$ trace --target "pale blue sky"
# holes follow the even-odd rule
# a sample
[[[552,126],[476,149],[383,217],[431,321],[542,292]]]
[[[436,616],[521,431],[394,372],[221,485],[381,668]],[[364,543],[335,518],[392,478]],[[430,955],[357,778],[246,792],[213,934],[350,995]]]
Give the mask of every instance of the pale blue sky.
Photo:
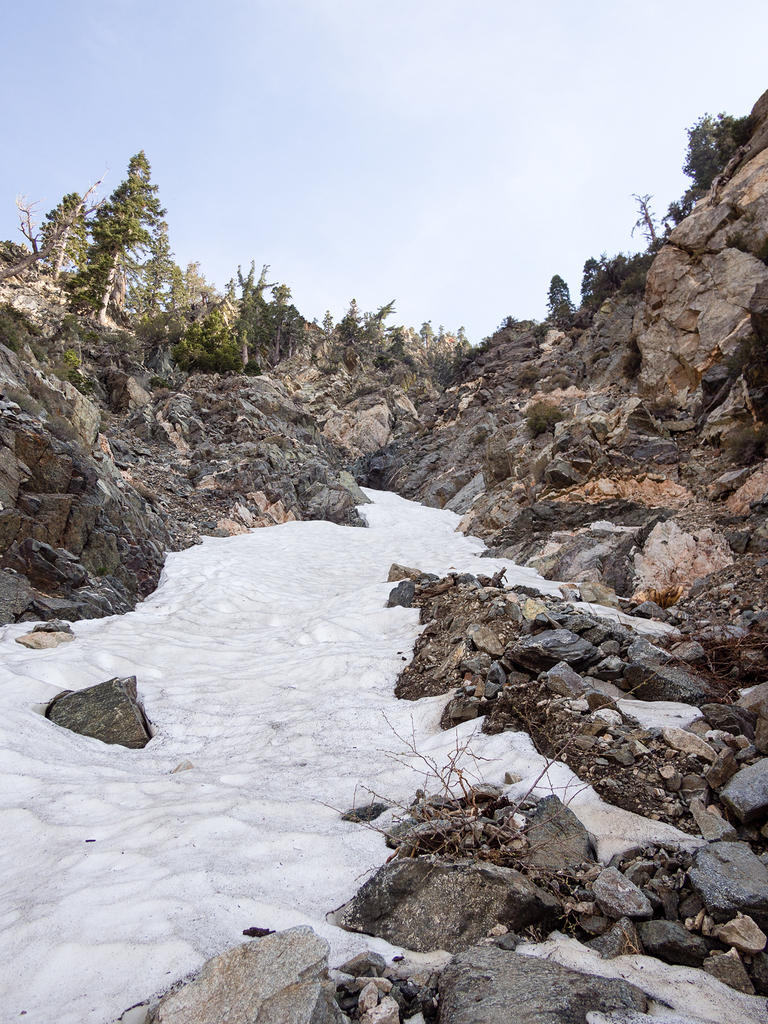
[[[0,57],[3,81],[3,157],[0,163],[0,238],[18,237],[14,201],[17,192],[40,200],[43,213],[67,191],[81,190],[106,171],[105,192],[119,184],[131,154],[145,148],[168,215],[172,246],[180,263],[198,259],[208,277],[222,287],[239,264],[270,263],[272,279],[288,283],[303,314],[321,319],[327,307],[340,317],[353,295],[365,310],[396,299],[397,322],[465,325],[474,342],[490,332],[507,315],[542,318],[550,277],[560,272],[577,298],[585,258],[640,247],[629,235],[636,216],[631,193],[653,193],[659,213],[687,186],[681,170],[688,126],[705,112],[746,113],[767,85],[768,5],[765,0],[631,3],[554,0],[547,2],[427,0],[154,0],[43,0],[24,6],[6,1],[0,14]]]

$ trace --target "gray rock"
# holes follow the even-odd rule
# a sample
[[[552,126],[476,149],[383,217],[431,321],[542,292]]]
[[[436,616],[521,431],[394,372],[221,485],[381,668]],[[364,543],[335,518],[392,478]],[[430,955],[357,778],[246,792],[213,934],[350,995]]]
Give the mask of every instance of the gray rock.
[[[731,988],[749,995],[753,995],[755,990],[739,957],[728,952],[714,951],[702,965],[703,970]]]
[[[711,687],[705,679],[682,669],[648,660],[633,662],[627,666],[623,678],[617,683],[623,689],[639,699],[681,702],[699,705],[714,696]]]
[[[488,670],[485,683],[485,694],[486,698],[490,698],[494,697],[500,692],[507,680],[506,672],[499,662],[494,661]]]
[[[620,956],[642,953],[643,949],[636,926],[629,918],[619,918],[608,931],[589,941],[585,944],[594,949],[605,959],[610,959]]]
[[[467,635],[477,649],[495,658],[501,657],[505,651],[497,633],[493,629],[488,626],[477,624],[471,624],[467,629]]]
[[[759,761],[740,769],[720,792],[721,800],[733,811],[742,822],[749,823],[761,818],[768,812],[768,758],[764,758]]]
[[[547,483],[553,489],[560,489],[584,483],[586,478],[580,473],[569,463],[563,459],[558,458],[551,461],[544,469],[544,476]]]
[[[390,806],[380,802],[372,802],[370,803],[353,807],[341,815],[343,820],[358,823],[370,822],[381,816]]]
[[[109,744],[117,744],[136,749],[145,747],[151,738],[151,732],[145,713],[137,695],[136,676],[124,678],[114,678],[83,690],[64,693],[58,696],[47,706],[46,717],[55,724],[80,734],[98,739]]]
[[[442,973],[439,983],[441,1024],[572,1024],[585,1024],[589,1011],[644,1011],[647,1006],[646,996],[639,989],[623,981],[606,979],[574,971],[546,960],[525,956],[493,946],[474,946],[453,959]]]
[[[560,905],[552,895],[536,886],[520,873],[512,869],[467,860],[452,862],[433,857],[418,857],[410,859],[398,858],[383,866],[366,882],[349,902],[334,912],[333,922],[347,930],[367,933],[416,951],[443,949],[454,952],[464,949],[486,935],[497,924],[503,924],[514,931],[535,923],[549,928],[558,916]]]
[[[701,708],[702,713],[707,722],[714,728],[737,734],[744,734],[750,741],[754,739],[757,716],[752,712],[737,705],[717,704],[703,704]]]
[[[649,600],[643,602],[635,607],[632,611],[633,615],[641,618],[658,620],[663,621],[667,621],[669,617],[668,613],[660,606],[654,602]]]
[[[147,1024],[231,1024],[341,1024],[345,1019],[334,1000],[335,987],[327,975],[329,945],[308,927],[295,927],[236,947],[207,961],[197,976],[165,995],[151,1013]]]
[[[641,918],[649,918],[654,914],[651,903],[641,890],[615,868],[610,867],[603,870],[593,884],[593,894],[599,905],[606,915],[613,918],[627,917],[632,919]]]
[[[382,976],[387,966],[386,960],[380,955],[371,951],[367,951],[357,955],[339,966],[338,970],[354,977],[373,977]]]
[[[546,675],[545,684],[551,691],[565,697],[578,697],[584,694],[587,687],[583,677],[573,669],[565,661],[561,661],[547,671]]]
[[[594,860],[594,852],[587,830],[572,811],[562,803],[557,796],[552,795],[539,800],[534,814],[528,818],[528,825],[526,835],[530,843],[529,856],[531,864],[553,870],[558,870]]]
[[[746,843],[722,841],[710,844],[697,850],[689,874],[690,882],[702,899],[707,909],[717,922],[728,922],[739,912],[750,916],[764,932],[768,926],[768,869]]]
[[[710,946],[702,936],[688,931],[677,921],[658,919],[641,922],[638,926],[638,933],[646,954],[657,957],[667,963],[695,967],[700,967],[710,952]]]
[[[593,644],[567,629],[544,630],[536,635],[521,638],[507,648],[506,657],[514,663],[535,671],[548,669],[563,661],[572,666],[586,666],[599,658],[599,651]]]
[[[413,581],[407,579],[402,581],[390,591],[387,603],[387,607],[392,607],[399,606],[408,608],[412,606],[413,601],[415,594],[415,585]]]
[[[643,637],[633,640],[628,649],[627,654],[628,659],[632,662],[653,662],[659,664],[666,664],[673,660],[669,652],[653,644]]]

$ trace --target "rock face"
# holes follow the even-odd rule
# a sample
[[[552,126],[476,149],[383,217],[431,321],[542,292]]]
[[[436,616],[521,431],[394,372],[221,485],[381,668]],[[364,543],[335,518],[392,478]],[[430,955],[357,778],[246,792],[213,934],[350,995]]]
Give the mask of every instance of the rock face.
[[[238,1024],[340,1024],[345,1020],[334,1001],[334,986],[327,975],[329,945],[308,927],[297,927],[241,945],[207,961],[196,977],[164,996],[148,1016],[147,1024]]]
[[[116,744],[135,749],[144,748],[151,738],[151,731],[143,708],[138,698],[136,676],[124,678],[115,678],[76,692],[67,692],[54,699],[46,711],[46,717],[56,725],[109,744]]]
[[[765,250],[768,233],[768,97],[764,93],[753,109],[754,131],[751,139],[714,184],[708,195],[698,202],[692,214],[674,229],[648,274],[645,317],[637,342],[643,357],[641,384],[647,394],[669,394],[680,406],[700,386],[706,371],[734,353],[741,342],[749,339],[754,330],[753,318],[764,314],[760,289],[768,284],[768,269],[765,264]],[[745,412],[742,384],[726,379],[718,390],[717,403],[723,403],[731,394],[740,392],[742,417]]]
[[[514,1020],[515,1024],[587,1024],[587,1013],[619,1011],[620,1015],[645,1012],[648,1000],[639,989],[623,981],[605,979],[577,972],[553,963],[489,946],[475,946],[458,955],[445,969],[440,980],[440,1024],[507,1024]]]
[[[551,894],[540,889],[516,870],[470,861],[443,861],[438,858],[418,857],[411,859],[396,859],[378,870],[361,888],[353,899],[334,913],[334,922],[347,930],[365,932],[417,951],[444,949],[453,952],[464,949],[484,936],[497,924],[503,924],[513,931],[538,922],[545,927],[552,924],[559,910],[559,904]]]

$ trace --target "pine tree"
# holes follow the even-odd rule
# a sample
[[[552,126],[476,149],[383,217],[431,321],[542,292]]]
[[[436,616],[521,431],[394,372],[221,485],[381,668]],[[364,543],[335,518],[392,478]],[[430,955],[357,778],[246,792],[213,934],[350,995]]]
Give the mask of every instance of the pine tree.
[[[52,249],[47,261],[51,268],[54,279],[58,279],[65,267],[80,270],[84,267],[87,249],[87,228],[83,198],[77,193],[71,193],[64,196],[60,203],[47,214],[42,230],[43,243],[52,238]]]
[[[148,257],[145,263],[135,270],[128,298],[128,305],[132,311],[142,316],[151,316],[167,310],[171,302],[172,279],[176,268],[170,247],[167,224],[162,220],[153,232],[148,247]]]
[[[152,241],[152,231],[157,228],[165,212],[161,207],[157,195],[157,186],[150,183],[151,168],[144,152],[140,151],[129,161],[127,177],[99,209],[92,226],[92,241],[87,253],[87,265],[73,283],[75,294],[98,311],[99,322],[105,323],[111,302],[120,309],[124,301],[125,283],[140,254],[148,249]]]
[[[548,318],[559,327],[569,326],[575,308],[571,300],[568,284],[558,275],[554,275],[551,280],[548,293]]]

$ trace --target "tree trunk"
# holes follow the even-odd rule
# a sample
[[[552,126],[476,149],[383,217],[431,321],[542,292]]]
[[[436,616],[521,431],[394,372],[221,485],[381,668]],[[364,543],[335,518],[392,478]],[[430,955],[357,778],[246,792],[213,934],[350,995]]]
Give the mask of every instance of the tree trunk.
[[[53,275],[54,280],[58,280],[62,270],[66,254],[66,249],[71,229],[68,225],[64,230],[60,240],[57,244],[57,252]]]
[[[108,273],[106,285],[103,294],[98,314],[98,322],[103,325],[107,325],[107,313],[115,282],[117,271],[118,256],[115,254],[112,264]]]

